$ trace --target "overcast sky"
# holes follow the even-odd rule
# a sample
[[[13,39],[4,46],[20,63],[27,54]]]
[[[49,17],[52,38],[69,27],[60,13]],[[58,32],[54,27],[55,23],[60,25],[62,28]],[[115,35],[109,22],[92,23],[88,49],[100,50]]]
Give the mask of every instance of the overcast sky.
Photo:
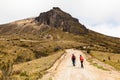
[[[51,7],[59,7],[64,11],[71,14],[74,17],[79,19],[79,22],[83,24],[88,28],[101,33],[111,36],[119,37],[120,39],[120,0],[0,0],[0,24],[3,24],[8,23],[13,21],[22,19],[31,17],[35,17],[39,15],[41,12],[45,12],[51,9],[53,8]]]

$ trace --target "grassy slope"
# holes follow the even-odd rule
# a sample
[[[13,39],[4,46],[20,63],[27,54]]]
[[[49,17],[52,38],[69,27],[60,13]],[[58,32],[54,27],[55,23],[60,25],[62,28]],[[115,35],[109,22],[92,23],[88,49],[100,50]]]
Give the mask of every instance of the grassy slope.
[[[46,56],[51,55],[52,52],[56,52],[55,51],[58,47],[59,49],[74,48],[81,48],[86,47],[88,49],[100,51],[109,52],[120,53],[120,39],[109,37],[102,35],[98,33],[92,32],[94,31],[89,31],[89,33],[87,34],[77,35],[69,33],[62,32],[61,30],[53,28],[54,29],[49,29],[39,34],[33,35],[35,34],[23,34],[19,35],[15,34],[8,36],[0,36],[2,38],[6,40],[0,40],[0,57],[1,57],[3,61],[5,57],[9,55],[11,58],[9,59],[14,59],[15,63],[25,62],[28,61],[38,58],[42,56]],[[20,39],[31,40],[35,41],[37,40],[39,42],[34,42],[20,41]],[[51,35],[52,37],[52,39],[48,39],[44,38],[43,37],[47,35]],[[41,37],[42,35],[42,38]]]
[[[101,61],[106,63],[112,66],[118,70],[120,70],[120,54],[117,54],[105,52],[94,51],[93,50],[90,54],[94,57]]]
[[[102,51],[107,52],[120,53],[120,38],[116,38],[107,36],[97,33],[93,31],[88,31],[90,32],[86,35],[82,36],[82,40],[80,37],[79,42],[82,42],[88,44],[87,46],[91,49],[94,50]]]
[[[3,61],[8,62],[6,61],[11,60],[15,62],[13,63],[23,63],[24,66],[24,64],[23,62],[34,60],[39,58],[44,61],[44,60],[45,59],[40,57],[50,56],[50,55],[52,56],[54,52],[59,51],[61,49],[74,48],[78,48],[83,49],[81,48],[86,47],[86,49],[99,50],[97,51],[111,52],[120,53],[120,50],[117,48],[120,48],[120,40],[116,38],[107,37],[98,33],[92,32],[94,31],[89,31],[89,33],[87,34],[77,35],[65,32],[60,31],[62,30],[56,29],[49,29],[39,34],[24,34],[18,35],[20,34],[14,34],[9,36],[5,35],[6,36],[1,35],[0,37],[6,40],[0,40],[0,64]],[[27,74],[30,72],[19,72],[19,69],[18,71],[18,76],[23,76],[23,78],[28,78],[29,75]],[[34,42],[20,41],[20,39],[31,40],[35,41],[37,40],[39,42]],[[47,35],[51,35],[52,37],[52,39],[43,38]],[[38,76],[38,74],[40,75],[42,73],[37,73]],[[29,64],[33,64],[32,62]],[[48,60],[51,58],[47,57],[49,58]],[[23,67],[21,70],[23,69],[24,71]],[[36,63],[35,65],[37,66]],[[58,56],[60,56],[59,54]],[[26,62],[25,64],[27,64]],[[28,69],[30,69],[29,67]]]
[[[24,72],[23,69],[24,71],[24,68],[23,68],[18,67],[22,70],[19,70],[18,70],[14,72],[15,74],[17,73],[18,78],[30,78],[32,77],[29,75],[29,71],[30,70],[33,70],[37,69],[38,66],[39,68],[38,72],[39,71],[40,72],[35,73],[35,74],[30,72],[33,78],[40,77],[42,77],[39,75],[41,75],[40,71],[43,70],[47,69],[50,65],[51,66],[56,59],[62,55],[57,54],[56,52],[62,49],[63,50],[69,48],[73,48],[78,46],[82,44],[75,41],[72,39],[73,35],[73,34],[64,33],[58,30],[56,30],[54,35],[52,31],[51,31],[44,33],[40,34],[43,36],[45,36],[47,34],[51,34],[53,37],[52,41],[51,39],[47,39],[41,38],[37,35],[30,35],[32,36],[28,35],[29,36],[25,35],[19,35],[21,36],[15,35],[5,36],[1,36],[1,39],[4,39],[2,40],[0,40],[0,63],[5,62],[5,64],[10,64],[6,62],[10,61],[9,60],[15,64],[17,63],[19,66],[19,63],[23,63],[24,64],[20,64],[24,67],[28,66],[29,65],[23,65],[28,63],[24,63],[25,62],[31,61],[30,65],[34,65],[36,66],[30,66],[28,68],[25,68],[26,69],[29,69],[27,72],[27,70]],[[34,59],[38,59],[38,64],[44,65],[43,64],[46,66],[44,66],[40,67],[40,65],[34,64],[32,63],[35,62],[31,60],[36,60]],[[20,40],[21,39],[37,41],[36,40],[39,42],[20,41]],[[49,60],[52,59],[52,61],[50,62],[48,61],[47,60]],[[46,61],[47,61],[48,64],[46,65]],[[41,58],[42,57],[47,57],[45,58]],[[39,59],[37,58],[40,58],[40,63],[39,60]],[[41,63],[42,62],[43,60],[43,63]],[[29,68],[30,67],[34,68]],[[23,71],[23,72],[20,72],[22,71]],[[21,79],[23,80],[25,79]],[[55,56],[52,56],[53,55]],[[49,57],[50,56],[52,57]]]
[[[32,80],[36,80],[37,78],[41,78],[42,76],[45,72],[44,71],[52,66],[55,61],[65,52],[63,51],[59,51],[54,54],[46,57],[41,57],[43,58],[37,59],[32,61],[19,64],[14,66],[14,71],[13,75],[14,73],[13,77],[21,80],[26,80],[27,79]]]

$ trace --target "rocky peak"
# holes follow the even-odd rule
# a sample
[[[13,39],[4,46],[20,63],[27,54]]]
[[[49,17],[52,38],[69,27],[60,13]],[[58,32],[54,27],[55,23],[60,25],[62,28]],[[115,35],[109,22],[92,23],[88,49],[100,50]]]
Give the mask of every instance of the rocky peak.
[[[79,23],[78,19],[74,18],[69,14],[63,11],[59,8],[57,7],[53,7],[53,9],[49,10],[51,11],[41,13],[38,17],[35,18],[36,22],[40,25],[43,24],[51,26],[51,27],[60,28],[64,31],[67,32],[78,33],[76,34],[82,33],[86,33],[87,29],[82,25]]]

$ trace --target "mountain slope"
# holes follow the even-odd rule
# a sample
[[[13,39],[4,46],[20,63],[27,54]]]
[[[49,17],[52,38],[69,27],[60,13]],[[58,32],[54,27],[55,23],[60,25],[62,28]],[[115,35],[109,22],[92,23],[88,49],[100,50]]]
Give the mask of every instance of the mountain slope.
[[[93,31],[88,29],[83,25],[75,18],[74,18],[69,14],[63,11],[59,8],[58,7],[54,7],[54,8],[46,12],[41,13],[38,17],[32,18],[30,18],[13,22],[8,24],[0,25],[0,34],[1,40],[4,40],[4,47],[7,42],[9,46],[13,46],[14,45],[20,47],[18,48],[23,47],[27,49],[33,50],[33,53],[35,49],[36,51],[36,45],[34,45],[38,43],[24,42],[25,40],[29,41],[28,40],[38,41],[39,49],[45,49],[41,52],[45,51],[49,52],[50,51],[55,51],[53,50],[48,49],[50,45],[45,46],[46,44],[46,43],[55,42],[53,41],[57,42],[54,44],[59,44],[57,45],[64,49],[68,47],[73,47],[83,49],[83,47],[86,47],[86,49],[90,49],[95,50],[105,51],[117,53],[120,53],[120,49],[119,51],[120,45],[120,39],[107,36],[104,35]],[[62,43],[65,45],[63,46],[61,46],[57,41],[69,41],[77,44],[79,45],[72,44],[70,45],[66,43]],[[47,47],[46,49],[40,46],[42,41],[45,43],[45,45],[42,43],[45,47]],[[22,43],[21,39],[25,39]],[[52,44],[52,47],[50,48],[54,49]],[[64,46],[66,45],[67,47]],[[8,41],[5,41],[6,40]]]
[[[118,53],[120,53],[120,39],[118,38],[110,37],[93,31],[88,29],[77,20],[79,19],[74,18],[69,14],[63,11],[59,8],[58,7],[54,7],[54,8],[46,12],[40,13],[41,14],[37,17],[33,18],[29,18],[2,25],[0,25],[0,39],[3,44],[0,45],[5,46],[5,44],[6,44],[13,47],[13,45],[18,47],[21,48],[21,47],[29,50],[33,51],[33,54],[36,49],[39,53],[39,51],[43,53],[44,53],[44,51],[48,53],[54,51],[54,47],[57,47],[53,45],[56,45],[64,49],[69,47],[70,48],[76,47],[75,48],[83,49],[85,46],[86,48],[87,49],[103,51]],[[59,42],[61,41],[66,42],[68,43],[61,43],[65,46],[61,46]],[[33,40],[33,42],[25,42],[26,39],[26,41]],[[69,42],[74,43],[69,45]],[[36,43],[32,43],[35,41],[37,41]],[[47,42],[49,44],[46,46]],[[55,44],[51,44],[49,43],[55,43]],[[48,46],[51,46],[51,49],[49,49],[50,47]],[[24,39],[22,42],[21,39]],[[38,47],[38,49],[35,48]],[[42,48],[41,46],[42,44]],[[6,53],[8,53],[7,51]],[[37,45],[39,46],[36,46]],[[45,47],[47,48],[44,48]]]

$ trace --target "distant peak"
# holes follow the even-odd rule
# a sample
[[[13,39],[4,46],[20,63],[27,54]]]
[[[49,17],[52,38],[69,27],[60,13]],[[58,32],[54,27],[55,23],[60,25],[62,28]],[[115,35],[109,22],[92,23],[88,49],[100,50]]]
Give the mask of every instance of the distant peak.
[[[54,10],[62,10],[58,7],[53,7]]]
[[[75,18],[70,15],[70,14],[63,11],[58,7],[52,7],[54,8],[46,12],[40,13],[41,14],[37,17],[36,18],[35,20],[37,21],[38,25],[44,24],[49,26],[57,28],[61,28],[62,30],[66,32],[81,33],[85,33],[87,29],[86,30],[85,26],[81,25],[78,20],[78,19]]]

